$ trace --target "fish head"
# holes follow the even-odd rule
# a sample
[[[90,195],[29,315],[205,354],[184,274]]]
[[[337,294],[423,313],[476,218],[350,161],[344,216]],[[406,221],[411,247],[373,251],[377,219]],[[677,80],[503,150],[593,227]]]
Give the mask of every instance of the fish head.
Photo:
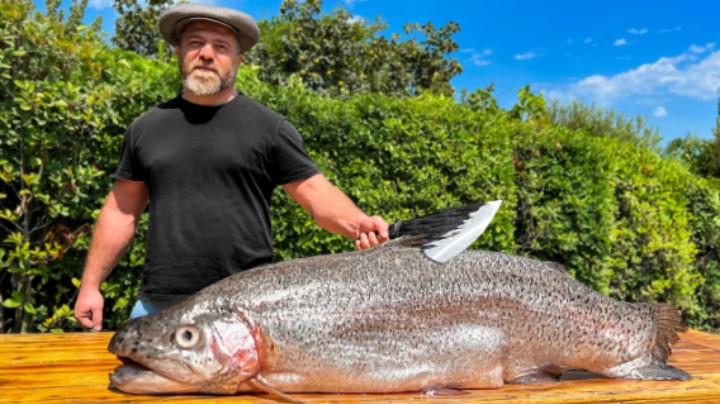
[[[240,384],[256,375],[260,369],[260,335],[258,327],[241,312],[228,311],[221,315],[206,313],[193,316],[182,315],[172,308],[150,316],[133,319],[119,329],[110,342],[108,349],[123,362],[110,376],[111,386],[130,394],[172,394],[198,392],[217,394],[233,394],[237,392]]]

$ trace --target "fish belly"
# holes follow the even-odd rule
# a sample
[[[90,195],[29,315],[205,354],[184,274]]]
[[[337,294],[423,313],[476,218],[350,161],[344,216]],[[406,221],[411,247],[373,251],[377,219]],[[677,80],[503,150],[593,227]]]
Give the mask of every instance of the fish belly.
[[[486,388],[495,388],[503,386],[503,369],[502,362],[506,337],[501,329],[475,324],[450,324],[442,328],[403,330],[397,328],[380,330],[347,330],[332,337],[325,337],[322,342],[288,346],[280,343],[274,347],[278,355],[272,359],[273,365],[263,370],[261,376],[270,384],[288,392],[400,392],[426,390],[441,387],[461,389]]]

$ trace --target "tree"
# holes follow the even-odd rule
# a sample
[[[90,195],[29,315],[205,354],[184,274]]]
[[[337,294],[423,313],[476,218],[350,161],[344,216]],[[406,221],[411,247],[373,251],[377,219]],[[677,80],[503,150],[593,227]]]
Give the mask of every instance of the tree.
[[[158,76],[166,77],[166,71],[154,71],[147,62],[139,67],[137,55],[108,47],[101,36],[97,22],[90,28],[81,25],[86,1],[74,1],[67,17],[58,8],[58,1],[49,2],[47,15],[36,12],[31,0],[14,0],[0,5],[0,287],[0,334],[9,328],[16,332],[34,331],[37,319],[55,312],[72,314],[67,304],[76,290],[70,280],[82,268],[83,248],[87,246],[90,226],[111,183],[107,173],[116,166],[123,130],[130,116],[137,116],[137,109],[147,109],[146,100],[163,98],[150,83],[159,83]],[[56,307],[55,302],[65,302],[65,307]]]
[[[388,27],[378,21],[370,22],[359,20],[340,7],[329,14],[321,14],[322,0],[285,0],[281,5],[280,14],[267,21],[258,21],[262,40],[246,56],[245,62],[259,66],[260,78],[270,84],[285,85],[293,74],[300,77],[309,89],[325,94],[336,95],[348,95],[366,91],[402,96],[414,96],[427,91],[451,96],[455,92],[449,81],[463,70],[460,63],[449,56],[459,48],[452,36],[461,29],[454,21],[438,29],[431,23],[421,24],[406,24],[403,33],[411,38],[403,41],[395,34],[388,38],[379,34]],[[163,42],[157,28],[159,15],[171,4],[173,0],[149,0],[146,5],[138,0],[116,0],[115,8],[121,16],[116,22],[116,32],[113,43],[119,47],[139,54],[169,60],[172,52]],[[415,36],[423,38],[420,42]]]
[[[408,24],[403,28],[406,35],[419,35],[425,39],[420,43],[415,37],[400,42],[400,35],[392,35],[389,39],[379,34],[387,27],[377,20],[371,23],[357,19],[339,7],[329,14],[321,14],[322,0],[311,0],[300,2],[293,0],[284,0],[279,15],[268,21],[260,21],[262,40],[247,56],[247,62],[260,66],[260,78],[268,83],[281,85],[286,83],[292,75],[299,75],[307,87],[315,91],[332,95],[346,95],[367,91],[399,96],[414,96],[426,91],[452,96],[454,91],[449,81],[462,71],[460,64],[447,56],[458,50],[458,46],[451,36],[460,30],[458,24],[451,22],[446,26],[438,29],[431,23],[423,24]]]
[[[115,23],[115,35],[111,41],[121,49],[132,51],[140,55],[160,57],[164,60],[169,60],[172,56],[172,49],[166,46],[159,32],[158,23],[159,18],[163,11],[173,4],[174,0],[150,0],[141,2],[137,0],[115,0],[114,7],[120,16]]]
[[[705,150],[712,145],[710,140],[700,138],[693,134],[689,133],[683,138],[676,138],[669,142],[664,151],[665,156],[677,159],[684,163],[692,172],[698,174],[707,163],[701,162],[701,155],[704,159],[707,154]]]
[[[712,132],[714,137],[701,152],[698,157],[698,174],[708,177],[720,178],[720,92],[719,90],[718,111],[718,115],[716,119],[716,125]]]
[[[77,83],[81,80],[92,83],[101,73],[97,65],[83,64],[71,55],[88,37],[96,41],[98,32],[81,25],[86,1],[73,2],[66,22],[62,11],[58,11],[59,1],[48,1],[47,16],[32,16],[33,5],[25,0],[4,4],[0,11],[0,77],[0,131],[3,135],[0,141],[0,178],[2,186],[0,197],[0,234],[2,242],[0,253],[0,274],[4,280],[8,276],[12,294],[0,297],[3,307],[0,311],[0,332],[5,326],[4,309],[14,309],[13,327],[16,332],[26,332],[37,307],[34,303],[33,282],[48,282],[54,275],[47,264],[64,255],[70,245],[88,229],[84,226],[62,221],[63,217],[82,216],[84,207],[75,205],[86,193],[77,186],[98,176],[97,166],[88,161],[82,146],[91,143],[94,130],[100,123],[92,115],[97,98],[88,95]],[[58,114],[65,118],[63,124],[55,125]],[[85,49],[87,57],[94,49]]]
[[[634,118],[628,118],[622,113],[617,113],[612,110],[606,110],[593,105],[587,105],[579,101],[574,101],[568,106],[555,101],[548,107],[551,121],[559,125],[575,130],[580,130],[593,137],[609,137],[625,141],[646,149],[657,150],[661,137],[656,129],[647,126],[646,120],[640,115]]]
[[[718,116],[716,119],[716,125],[712,132],[714,138],[710,139],[701,139],[694,135],[689,134],[684,138],[675,139],[669,143],[664,152],[668,156],[681,160],[690,168],[692,172],[706,178],[714,178],[720,181],[720,98],[719,96],[718,107]]]

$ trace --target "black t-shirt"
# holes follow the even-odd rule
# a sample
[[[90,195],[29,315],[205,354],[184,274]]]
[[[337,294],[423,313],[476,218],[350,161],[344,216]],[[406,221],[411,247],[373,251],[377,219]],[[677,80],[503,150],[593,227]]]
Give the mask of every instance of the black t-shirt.
[[[318,168],[308,156],[299,133],[286,118],[241,94],[225,105],[209,107],[192,104],[179,96],[137,118],[126,131],[122,149],[122,158],[114,178],[143,181],[149,190],[149,225],[146,244],[146,257],[139,297],[144,300],[176,302],[231,274],[272,261],[273,253],[269,206],[271,195],[276,186],[308,178],[318,173]]]

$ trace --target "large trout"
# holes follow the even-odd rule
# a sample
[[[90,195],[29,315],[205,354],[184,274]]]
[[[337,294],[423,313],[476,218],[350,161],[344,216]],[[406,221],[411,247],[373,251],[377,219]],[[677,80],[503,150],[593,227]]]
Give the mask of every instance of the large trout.
[[[685,328],[676,309],[666,304],[627,303],[608,298],[580,284],[558,265],[495,252],[463,251],[444,265],[428,258],[425,251],[431,243],[422,234],[436,234],[431,227],[407,237],[400,237],[373,249],[293,260],[246,271],[216,283],[183,302],[155,315],[131,320],[116,333],[108,348],[124,362],[111,376],[111,385],[125,392],[138,394],[203,393],[230,394],[249,391],[288,392],[378,393],[457,389],[499,388],[505,383],[541,383],[556,380],[563,368],[580,368],[612,378],[666,380],[688,380],[690,375],[667,364],[672,345]]]

